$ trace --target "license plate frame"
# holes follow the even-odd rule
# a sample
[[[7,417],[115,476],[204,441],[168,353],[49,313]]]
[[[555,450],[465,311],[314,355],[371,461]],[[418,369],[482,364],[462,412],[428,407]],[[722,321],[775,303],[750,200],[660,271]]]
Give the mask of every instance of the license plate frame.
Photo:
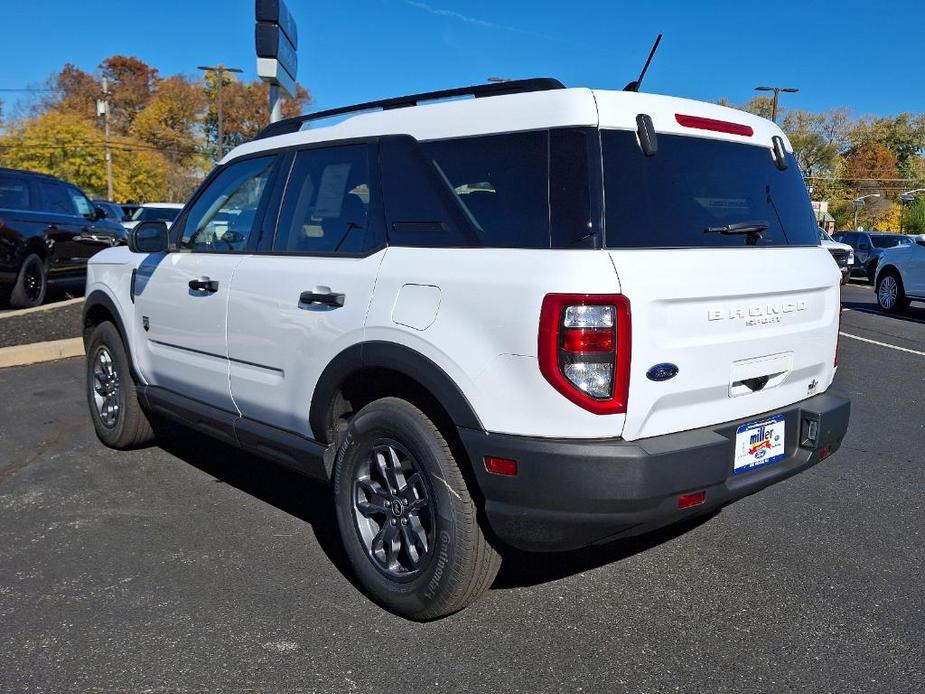
[[[786,457],[786,418],[783,414],[747,423],[738,427],[735,436],[733,458],[733,474],[738,475],[779,462]]]

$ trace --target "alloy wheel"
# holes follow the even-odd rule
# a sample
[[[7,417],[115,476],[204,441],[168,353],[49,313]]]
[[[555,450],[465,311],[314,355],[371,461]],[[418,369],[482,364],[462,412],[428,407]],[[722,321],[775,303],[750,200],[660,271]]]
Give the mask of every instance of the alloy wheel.
[[[26,296],[32,303],[38,301],[42,294],[44,281],[40,261],[34,259],[28,263],[24,269],[23,284],[23,289]]]
[[[895,279],[892,275],[887,275],[881,281],[878,290],[878,301],[881,307],[887,310],[893,309],[898,296],[898,285]]]
[[[120,379],[111,355],[107,347],[101,345],[96,352],[93,365],[93,391],[94,401],[100,421],[106,428],[113,428],[118,422],[121,409],[120,398]]]
[[[393,580],[409,580],[424,567],[433,543],[434,518],[429,484],[413,456],[402,446],[395,441],[385,440],[374,444],[370,453],[357,467],[352,490],[354,516],[358,534],[369,558],[375,566]]]

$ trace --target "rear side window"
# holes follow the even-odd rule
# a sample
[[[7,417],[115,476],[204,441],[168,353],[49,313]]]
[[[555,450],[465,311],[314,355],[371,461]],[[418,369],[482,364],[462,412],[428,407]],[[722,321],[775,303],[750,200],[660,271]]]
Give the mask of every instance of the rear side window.
[[[256,231],[262,202],[267,196],[271,174],[275,163],[275,155],[245,160],[230,164],[214,177],[190,209],[180,242],[181,248],[202,252],[230,252],[246,250],[251,237]]]
[[[895,247],[893,246],[911,245],[911,241],[908,237],[893,235],[878,235],[872,234],[870,238],[873,246],[880,249]]]
[[[792,154],[788,154],[789,166],[783,172],[775,166],[770,148],[695,137],[659,134],[656,156],[646,157],[638,146],[635,133],[627,131],[602,131],[606,220],[606,245],[611,248],[658,247],[731,247],[747,245],[819,245],[818,232],[805,185]],[[746,223],[767,224],[761,236],[723,234],[720,230],[725,226]]]
[[[40,180],[38,184],[42,194],[44,211],[67,215],[77,215],[77,209],[67,187],[62,184],[52,181]]]
[[[299,151],[295,157],[281,211],[274,251],[290,253],[357,253],[368,249],[371,245],[373,217],[370,212],[372,189],[367,145],[350,145]]]
[[[588,163],[599,158],[596,130],[570,128],[430,141],[420,143],[390,140],[383,143],[383,183],[390,226],[388,239],[395,245],[424,246],[466,246],[512,248],[576,248],[600,246],[599,222],[594,218],[592,199],[596,178]]]
[[[13,176],[4,176],[0,175],[0,208],[26,210],[30,208],[31,198],[28,182],[24,178]]]

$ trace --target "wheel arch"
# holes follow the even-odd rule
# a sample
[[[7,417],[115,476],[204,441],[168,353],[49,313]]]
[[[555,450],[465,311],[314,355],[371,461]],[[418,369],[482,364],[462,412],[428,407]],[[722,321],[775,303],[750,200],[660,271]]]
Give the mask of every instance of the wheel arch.
[[[128,334],[120,313],[115,302],[105,291],[98,289],[93,291],[86,297],[82,313],[82,336],[86,349],[92,331],[100,324],[108,321],[114,324],[121,337],[129,363],[132,376],[136,383],[141,383],[133,357]]]
[[[310,407],[309,424],[316,439],[328,443],[335,437],[338,418],[346,412],[355,411],[369,400],[388,395],[407,396],[426,412],[436,406],[441,411],[436,414],[454,427],[482,429],[481,422],[465,395],[449,375],[431,359],[408,347],[395,343],[380,341],[372,341],[354,345],[343,351],[328,364],[315,387]],[[388,392],[397,388],[399,392]]]

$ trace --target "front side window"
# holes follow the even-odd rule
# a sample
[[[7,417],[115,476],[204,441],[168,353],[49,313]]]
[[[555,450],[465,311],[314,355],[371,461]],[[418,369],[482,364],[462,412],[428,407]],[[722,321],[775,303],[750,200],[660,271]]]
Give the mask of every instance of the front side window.
[[[688,136],[659,134],[657,154],[648,157],[640,150],[635,132],[606,130],[602,134],[606,220],[606,244],[612,248],[786,246],[819,244],[818,229],[805,185],[793,154],[787,154],[788,167],[782,171],[776,167],[769,147]],[[760,233],[746,231],[761,227]]]
[[[28,184],[26,180],[22,178],[10,176],[0,176],[0,208],[25,210],[30,208],[31,197]]]
[[[294,160],[282,206],[274,251],[288,253],[356,253],[370,249],[372,239],[370,206],[372,191],[367,149],[364,144],[304,150],[298,152]]]
[[[245,160],[230,164],[219,173],[195,202],[189,212],[180,241],[180,248],[200,252],[230,252],[246,250],[251,237],[256,231],[260,206],[267,193],[271,174],[276,158],[271,156]]]
[[[93,205],[85,195],[77,189],[69,186],[67,188],[68,195],[71,197],[72,204],[76,209],[78,214],[85,216],[90,216],[94,213]]]

